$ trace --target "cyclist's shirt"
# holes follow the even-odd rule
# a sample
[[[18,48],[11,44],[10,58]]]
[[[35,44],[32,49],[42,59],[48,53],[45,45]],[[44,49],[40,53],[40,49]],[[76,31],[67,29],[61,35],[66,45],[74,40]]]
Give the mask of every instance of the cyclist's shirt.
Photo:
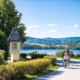
[[[68,51],[65,52],[69,54],[67,55],[70,55],[70,52]]]
[[[69,56],[66,56],[65,54],[64,59],[69,59]]]

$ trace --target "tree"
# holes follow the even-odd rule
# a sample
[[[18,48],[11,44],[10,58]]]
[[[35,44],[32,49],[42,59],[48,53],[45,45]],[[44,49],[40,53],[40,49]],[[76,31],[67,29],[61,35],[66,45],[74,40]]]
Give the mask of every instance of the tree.
[[[5,54],[4,59],[7,60],[9,49],[8,50],[8,45],[7,40],[5,35],[2,31],[1,29],[0,32],[0,50],[5,50]]]
[[[23,41],[25,41],[27,37],[25,37],[25,31],[24,33],[26,26],[25,28],[24,24],[20,23],[21,18],[22,14],[17,11],[17,9],[15,9],[15,7],[14,3],[10,0],[0,0],[0,29],[5,33],[7,38],[8,38],[12,30],[15,26],[20,26],[18,27],[17,27],[19,31]],[[21,29],[22,29],[22,30],[21,31]]]

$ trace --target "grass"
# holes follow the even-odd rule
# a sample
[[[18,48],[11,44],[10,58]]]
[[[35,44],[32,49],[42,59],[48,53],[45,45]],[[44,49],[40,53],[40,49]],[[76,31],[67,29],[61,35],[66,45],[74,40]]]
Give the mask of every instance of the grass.
[[[32,59],[29,58],[20,58],[19,61],[28,61]],[[11,61],[11,57],[8,57],[8,62],[10,62]]]
[[[57,63],[56,66],[53,66],[52,64],[47,68],[48,69],[39,74],[33,75],[28,75],[30,74],[25,75],[27,76],[27,79],[25,80],[31,80],[39,77],[49,73],[57,69],[58,67]]]
[[[76,60],[80,60],[80,58],[71,58],[69,59]],[[59,59],[63,59],[61,57],[57,57]]]

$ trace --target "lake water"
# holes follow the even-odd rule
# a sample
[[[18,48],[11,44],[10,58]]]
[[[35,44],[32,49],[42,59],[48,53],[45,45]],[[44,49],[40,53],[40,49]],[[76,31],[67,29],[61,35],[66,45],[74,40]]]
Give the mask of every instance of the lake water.
[[[27,53],[31,52],[36,51],[39,53],[41,53],[45,52],[49,55],[55,55],[55,53],[61,50],[67,50],[65,49],[27,49],[25,50],[21,50],[21,53]],[[73,54],[77,54],[80,53],[80,50],[69,50],[74,52],[73,53]]]

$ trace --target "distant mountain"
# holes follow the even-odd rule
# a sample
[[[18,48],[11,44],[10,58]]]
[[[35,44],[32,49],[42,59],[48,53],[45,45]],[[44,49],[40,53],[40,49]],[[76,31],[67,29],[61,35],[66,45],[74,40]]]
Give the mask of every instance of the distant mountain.
[[[29,37],[27,41],[25,41],[29,43],[33,43],[46,44],[53,44],[64,43],[71,42],[75,42],[79,40],[80,40],[80,37],[73,37],[61,38],[44,38],[40,39],[40,38]]]

